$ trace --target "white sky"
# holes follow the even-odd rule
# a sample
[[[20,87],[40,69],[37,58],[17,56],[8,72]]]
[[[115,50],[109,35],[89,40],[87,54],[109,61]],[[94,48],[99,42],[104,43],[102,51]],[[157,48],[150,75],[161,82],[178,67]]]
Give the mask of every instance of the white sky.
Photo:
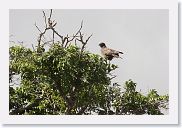
[[[155,89],[161,94],[168,94],[168,83],[169,79],[168,66],[169,33],[168,22],[168,10],[137,10],[131,9],[133,10],[53,10],[53,19],[57,20],[57,25],[56,29],[62,34],[69,34],[71,35],[77,31],[80,26],[82,19],[84,22],[83,29],[83,33],[89,35],[93,33],[92,37],[89,41],[87,46],[87,50],[94,53],[100,54],[100,47],[97,45],[101,42],[105,42],[108,47],[124,52],[123,59],[116,59],[111,62],[119,66],[114,73],[118,77],[112,81],[117,82],[123,86],[124,82],[130,79],[137,83],[137,89],[143,91],[141,92],[147,93],[151,89]],[[38,35],[39,33],[34,24],[35,23],[42,28],[44,22],[42,12],[42,10],[10,10],[10,22],[9,34],[12,35],[9,40],[18,41],[23,41],[27,47],[31,47],[31,44],[36,44]],[[48,35],[48,39],[52,37]],[[47,14],[50,12],[46,10]]]

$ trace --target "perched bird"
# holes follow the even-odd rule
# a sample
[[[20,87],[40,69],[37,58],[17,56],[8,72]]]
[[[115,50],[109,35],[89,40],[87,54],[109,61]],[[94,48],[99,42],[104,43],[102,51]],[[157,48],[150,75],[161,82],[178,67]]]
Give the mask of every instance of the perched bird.
[[[105,58],[109,60],[112,60],[114,58],[122,58],[118,55],[120,54],[118,53],[123,54],[123,52],[117,51],[106,47],[105,43],[100,43],[99,45],[101,48],[101,52],[104,57]]]

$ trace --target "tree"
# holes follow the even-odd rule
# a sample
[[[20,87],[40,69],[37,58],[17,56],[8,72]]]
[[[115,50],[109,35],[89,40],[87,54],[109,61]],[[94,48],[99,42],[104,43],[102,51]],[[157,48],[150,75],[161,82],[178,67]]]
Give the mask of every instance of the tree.
[[[36,24],[35,25],[40,32],[39,37],[37,41],[38,43],[36,47],[32,49],[16,45],[9,48],[9,58],[10,62],[9,69],[10,69],[9,76],[9,80],[10,84],[9,89],[10,96],[9,105],[10,114],[20,115],[23,114],[33,114],[37,115],[52,114],[82,115],[83,114],[87,115],[92,114],[107,115],[137,114],[162,114],[159,107],[167,107],[168,96],[159,96],[155,90],[153,90],[146,96],[142,95],[141,93],[136,91],[136,84],[131,79],[125,83],[125,92],[121,92],[121,87],[116,83],[112,85],[111,81],[115,76],[112,75],[112,71],[119,67],[113,64],[112,64],[100,56],[96,54],[91,53],[84,48],[92,35],[86,38],[86,40],[81,31],[83,25],[83,21],[78,31],[72,36],[67,35],[65,36],[61,35],[56,31],[55,27],[57,23],[51,19],[52,17],[52,9],[48,18],[47,17],[44,11],[43,12],[45,23],[45,28],[42,32]],[[52,31],[53,35],[53,40],[50,42],[43,42],[42,39],[47,31]],[[19,86],[15,88],[13,85],[13,78],[18,75],[21,79],[19,82]],[[58,36],[61,40],[55,41],[55,36]],[[78,45],[79,41],[81,45]],[[46,46],[50,46],[47,49]]]
[[[130,114],[139,115],[143,114],[156,115],[162,115],[161,108],[167,109],[168,105],[168,101],[169,97],[168,95],[160,96],[155,89],[150,90],[148,94],[146,96],[136,90],[136,82],[135,84],[132,80],[128,80],[127,82],[126,80],[124,87],[125,91],[121,94],[121,90],[118,85],[114,87],[111,87],[112,93],[110,94],[115,94],[115,96],[111,96],[113,100],[112,101],[113,106],[115,110],[115,114],[123,115],[127,114],[132,115]]]

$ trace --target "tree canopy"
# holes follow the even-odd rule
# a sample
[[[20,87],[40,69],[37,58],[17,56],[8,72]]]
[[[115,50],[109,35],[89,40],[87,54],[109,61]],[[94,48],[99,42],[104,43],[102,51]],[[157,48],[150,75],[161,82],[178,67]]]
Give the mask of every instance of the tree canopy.
[[[168,95],[160,96],[154,88],[145,95],[136,90],[136,84],[131,80],[126,81],[124,85],[124,91],[122,91],[122,86],[117,83],[112,83],[111,81],[115,76],[111,73],[118,68],[117,65],[110,63],[99,55],[90,52],[84,49],[92,35],[86,38],[81,32],[83,21],[80,28],[73,36],[62,36],[55,30],[56,22],[52,20],[51,21],[52,9],[48,18],[47,18],[43,10],[43,14],[45,19],[45,29],[42,31],[36,26],[40,32],[37,45],[35,48],[31,49],[24,46],[16,45],[9,47],[9,84],[9,114],[16,115],[28,114],[35,115],[64,115],[62,114],[71,115],[90,115],[94,114],[103,115],[119,115],[134,114],[139,115],[143,114],[158,115],[162,115],[161,108],[167,109],[169,96]],[[44,42],[43,43],[42,38],[47,31],[53,31],[53,39],[50,43],[48,48],[44,47],[48,44]],[[18,84],[18,86],[14,87],[15,77],[20,77]],[[61,40],[55,41],[54,36],[58,36]],[[79,43],[82,45],[77,45]]]

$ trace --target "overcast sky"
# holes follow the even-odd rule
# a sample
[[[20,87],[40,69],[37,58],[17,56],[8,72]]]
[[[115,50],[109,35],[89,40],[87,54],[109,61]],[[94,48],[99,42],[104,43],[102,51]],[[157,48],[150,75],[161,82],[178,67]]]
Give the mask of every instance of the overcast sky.
[[[93,34],[92,38],[88,41],[87,49],[91,52],[98,54],[100,54],[100,47],[97,45],[101,42],[105,42],[108,47],[118,50],[120,50],[125,54],[121,57],[124,59],[114,59],[111,63],[118,65],[119,67],[114,73],[118,77],[112,81],[117,82],[123,86],[124,82],[130,79],[137,83],[137,89],[143,91],[141,92],[147,93],[151,89],[155,89],[161,94],[167,94],[169,85],[168,83],[169,79],[168,62],[169,46],[168,48],[169,41],[168,14],[168,10],[148,10],[139,10],[129,9],[127,10],[53,10],[53,17],[51,17],[57,21],[56,29],[62,34],[69,34],[71,35],[77,31],[80,26],[82,19],[84,22],[83,29],[83,33],[87,36]],[[10,17],[9,24],[10,22],[9,34],[12,35],[9,40],[18,41],[23,41],[27,47],[31,47],[31,44],[36,44],[38,35],[39,33],[34,24],[35,23],[42,28],[44,22],[42,12],[42,10],[10,10]],[[47,39],[52,38],[48,34]],[[45,13],[49,14],[48,9]]]

